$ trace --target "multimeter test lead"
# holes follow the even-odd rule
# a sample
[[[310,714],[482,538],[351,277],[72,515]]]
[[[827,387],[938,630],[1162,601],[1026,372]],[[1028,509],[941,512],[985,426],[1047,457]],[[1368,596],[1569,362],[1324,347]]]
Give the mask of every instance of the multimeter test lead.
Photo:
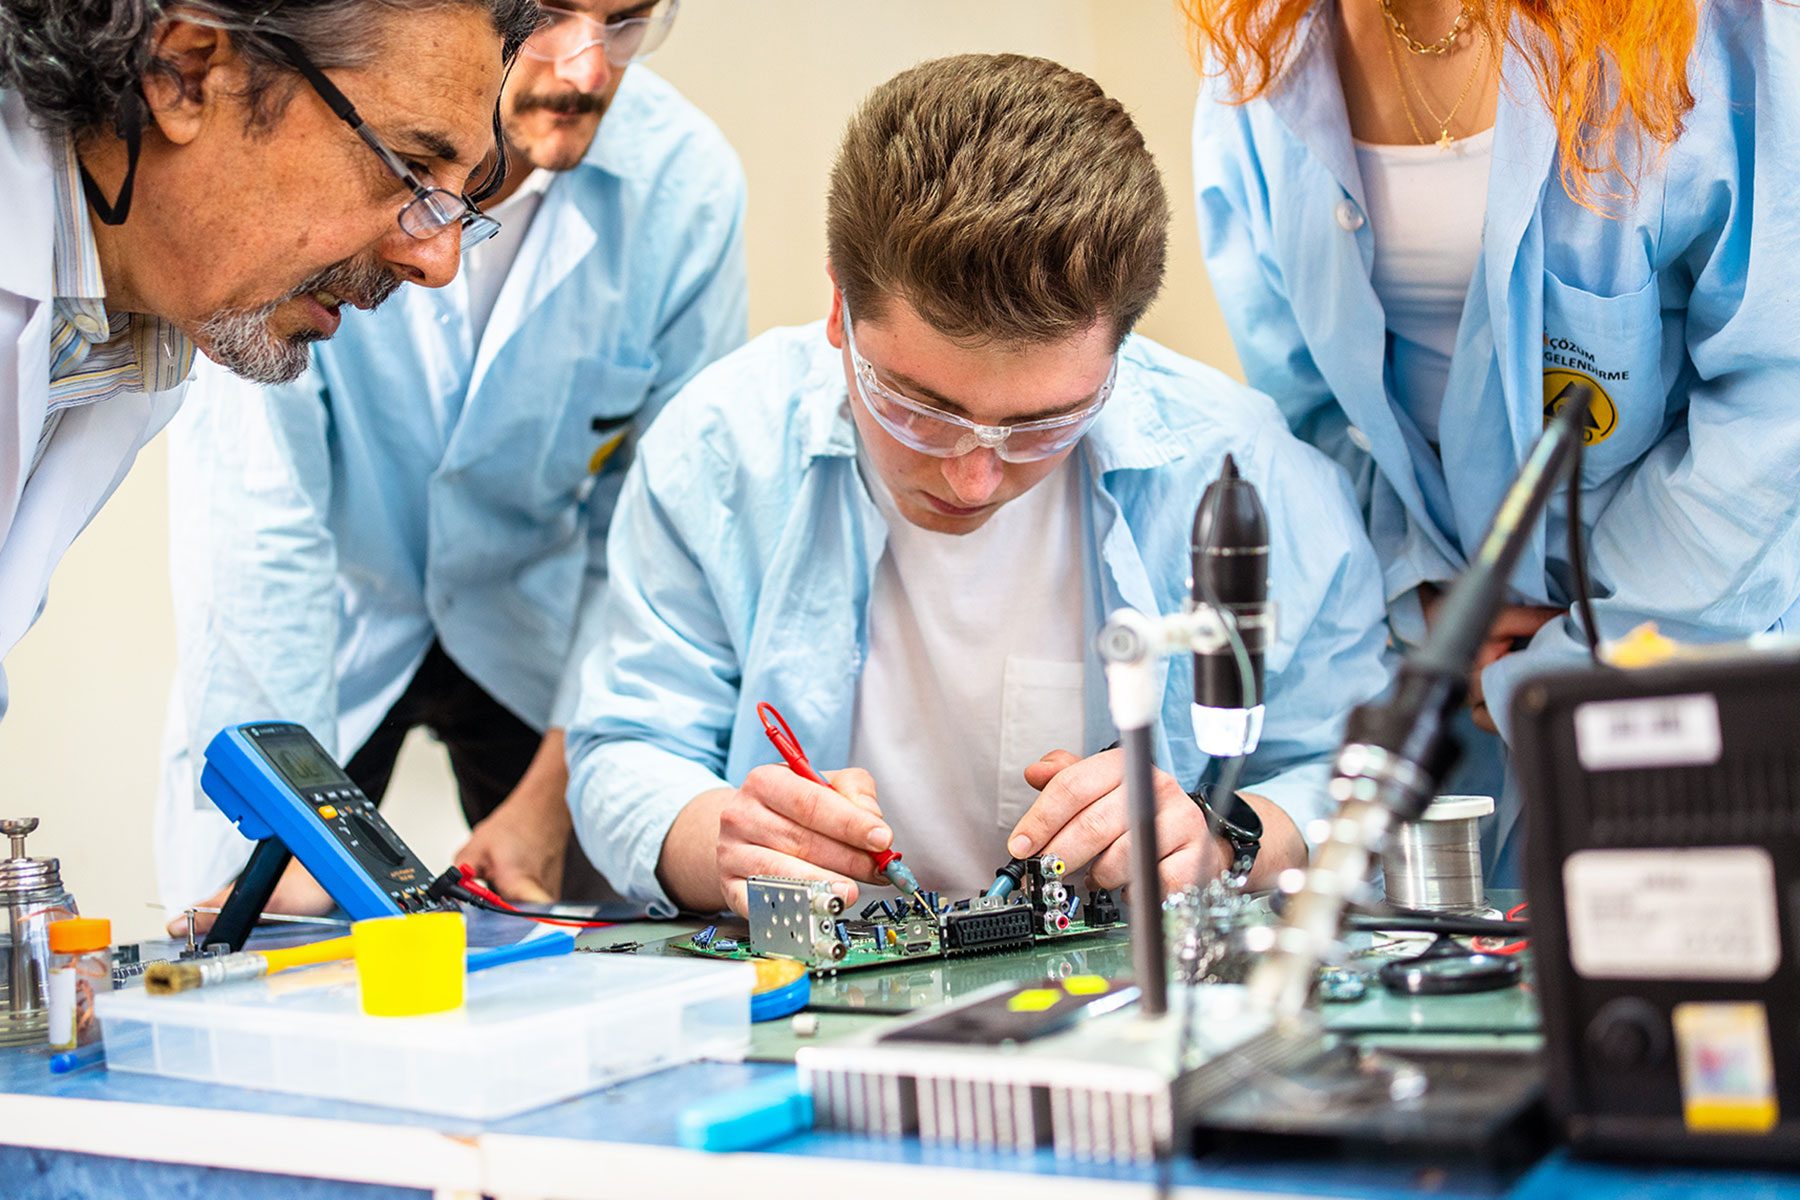
[[[1027,865],[1024,859],[1015,857],[1010,859],[1007,864],[996,870],[994,882],[987,889],[983,896],[1004,899],[1020,886],[1027,872]]]
[[[812,766],[784,718],[772,704],[761,702],[755,707],[766,734],[790,769],[803,778],[828,788],[832,786]],[[891,847],[874,855],[875,868],[896,888],[917,903],[922,911],[928,914],[935,914],[918,879],[902,861],[902,854]]]

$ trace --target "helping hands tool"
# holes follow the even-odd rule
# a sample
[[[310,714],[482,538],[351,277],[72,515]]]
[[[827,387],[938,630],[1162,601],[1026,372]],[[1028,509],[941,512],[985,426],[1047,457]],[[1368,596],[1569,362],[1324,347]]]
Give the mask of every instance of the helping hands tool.
[[[766,734],[790,769],[803,778],[827,788],[832,786],[811,765],[797,739],[780,713],[770,703],[762,702],[755,707]],[[895,887],[916,902],[923,912],[935,915],[935,911],[928,901],[917,878],[902,861],[902,854],[891,846],[887,849],[873,854],[876,869]]]

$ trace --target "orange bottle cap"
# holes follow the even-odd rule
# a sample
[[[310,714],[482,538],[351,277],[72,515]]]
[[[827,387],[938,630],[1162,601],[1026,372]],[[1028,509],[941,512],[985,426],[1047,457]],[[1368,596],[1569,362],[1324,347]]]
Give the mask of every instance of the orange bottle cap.
[[[78,917],[51,922],[48,928],[48,940],[50,949],[57,953],[77,954],[108,948],[111,942],[110,920]]]

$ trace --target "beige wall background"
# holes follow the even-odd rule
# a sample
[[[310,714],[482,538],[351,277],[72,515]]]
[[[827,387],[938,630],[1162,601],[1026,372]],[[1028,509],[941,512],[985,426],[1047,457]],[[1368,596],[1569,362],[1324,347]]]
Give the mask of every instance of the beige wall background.
[[[824,312],[823,188],[844,120],[867,90],[914,62],[950,53],[1010,51],[1048,56],[1091,75],[1133,112],[1162,168],[1174,215],[1168,283],[1141,330],[1179,350],[1236,372],[1235,360],[1202,268],[1191,206],[1189,131],[1195,84],[1172,3],[1151,0],[687,0],[675,30],[652,64],[720,124],[743,160],[750,189],[748,228],[752,331],[815,319]],[[158,933],[150,832],[165,700],[175,655],[168,587],[165,458],[160,442],[145,451],[131,476],[62,563],[44,617],[7,660],[13,707],[0,727],[0,814],[41,817],[33,851],[62,858],[65,877],[87,913],[112,918],[119,941]],[[386,803],[392,821],[429,863],[446,863],[465,835],[442,750],[415,733]]]

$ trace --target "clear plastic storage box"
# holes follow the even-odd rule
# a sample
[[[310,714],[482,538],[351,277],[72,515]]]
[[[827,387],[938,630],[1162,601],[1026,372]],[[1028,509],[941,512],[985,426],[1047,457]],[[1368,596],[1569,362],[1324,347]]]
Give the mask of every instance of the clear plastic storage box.
[[[564,957],[523,962],[470,975],[464,1010],[424,1017],[378,1018],[361,1014],[353,965],[339,963],[163,997],[135,989],[98,997],[108,1068],[484,1120],[501,1118],[677,1064],[704,1058],[739,1061],[747,1048],[753,969],[747,965],[697,962],[673,958],[578,953]]]

